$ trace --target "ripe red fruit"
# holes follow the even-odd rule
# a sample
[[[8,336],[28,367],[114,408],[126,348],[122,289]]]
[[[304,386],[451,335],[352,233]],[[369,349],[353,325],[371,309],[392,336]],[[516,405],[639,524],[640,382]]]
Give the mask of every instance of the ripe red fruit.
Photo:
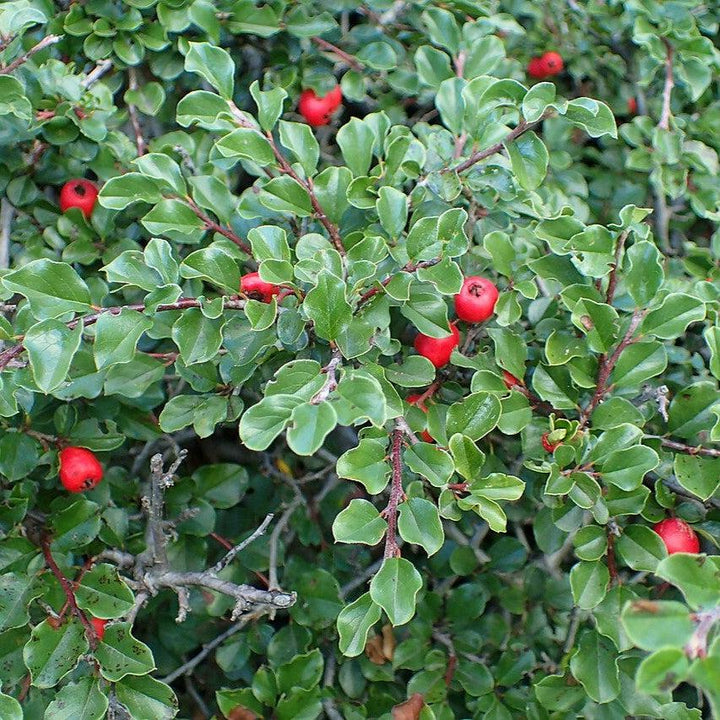
[[[99,640],[103,640],[105,629],[107,624],[107,620],[93,617],[91,621],[96,633]]]
[[[92,182],[84,179],[74,179],[67,182],[61,189],[59,202],[61,211],[64,213],[69,209],[75,207],[79,208],[88,219],[90,218],[98,195],[98,190]]]
[[[546,76],[550,76],[558,74],[563,70],[564,66],[563,60],[560,54],[553,51],[548,51],[540,59],[543,64]]]
[[[627,103],[628,113],[632,115],[637,115],[637,101],[635,97],[629,97]]]
[[[490,280],[479,276],[470,276],[465,279],[461,290],[454,298],[456,313],[459,319],[469,322],[478,323],[487,320],[493,313],[499,294],[497,288]]]
[[[80,492],[94,488],[102,479],[104,470],[92,451],[79,447],[69,447],[61,450],[59,454],[60,468],[59,476],[62,484],[69,492]]]
[[[305,119],[309,125],[315,127],[325,125],[329,123],[333,112],[339,107],[342,101],[342,93],[339,85],[337,85],[329,93],[323,96],[317,96],[313,89],[307,89],[302,92],[298,104],[298,110]]]
[[[544,433],[541,438],[541,443],[544,449],[549,453],[553,453],[558,446],[562,444],[561,442],[554,442],[554,443],[549,440],[549,433]]]
[[[273,297],[279,293],[281,289],[279,286],[263,281],[260,277],[258,272],[251,272],[241,277],[240,290],[252,299],[258,300],[266,303],[270,303]]]
[[[415,405],[419,408],[425,413],[429,412],[424,402],[418,402],[421,396],[422,395],[416,394],[411,394],[406,399],[409,404]],[[425,428],[421,433],[421,437],[424,442],[430,443],[434,442],[434,439]]]
[[[502,372],[503,381],[505,385],[508,389],[512,389],[514,387],[522,384],[523,383],[505,369]]]
[[[459,343],[459,332],[454,324],[451,322],[450,327],[451,334],[443,338],[435,338],[419,333],[416,338],[414,344],[415,350],[421,355],[429,359],[436,368],[442,367],[449,362],[453,349],[457,347]]]
[[[547,77],[546,70],[541,58],[532,58],[529,62],[527,67],[527,71],[530,76],[537,79],[542,79]]]
[[[683,520],[676,518],[668,518],[654,525],[654,531],[660,536],[664,543],[669,554],[681,552],[688,553],[698,553],[700,550],[700,545],[698,537],[694,530]]]

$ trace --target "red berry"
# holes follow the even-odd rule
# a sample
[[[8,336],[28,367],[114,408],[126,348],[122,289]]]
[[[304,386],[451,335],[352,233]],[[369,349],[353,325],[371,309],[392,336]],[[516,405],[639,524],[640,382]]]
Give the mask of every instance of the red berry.
[[[448,363],[453,350],[458,346],[460,334],[455,325],[451,322],[450,327],[450,335],[443,338],[435,338],[419,333],[416,338],[414,344],[415,350],[421,355],[429,359],[436,368],[442,367]]]
[[[258,300],[266,303],[270,303],[273,297],[279,293],[281,289],[279,286],[263,281],[260,277],[258,272],[251,272],[241,277],[240,290],[252,299]]]
[[[59,202],[61,211],[64,213],[71,208],[77,207],[82,211],[86,218],[90,218],[98,195],[98,190],[92,182],[84,179],[74,179],[67,182],[61,189]]]
[[[561,445],[561,442],[554,442],[554,443],[549,440],[549,433],[544,433],[541,438],[541,443],[544,449],[549,453],[553,453],[557,447]]]
[[[465,279],[461,290],[454,298],[456,313],[459,319],[473,323],[478,323],[487,320],[493,313],[499,294],[495,285],[485,278],[478,276],[470,276]]]
[[[667,549],[668,554],[672,554],[680,552],[689,553],[698,553],[700,550],[700,545],[698,537],[694,530],[683,520],[676,518],[668,518],[656,524],[653,529],[662,539]]]
[[[59,454],[60,468],[59,476],[62,484],[69,492],[80,492],[94,488],[103,478],[103,468],[92,451],[79,447],[69,447],[61,450]]]
[[[548,51],[540,59],[543,65],[547,77],[558,74],[563,70],[564,66],[563,60],[560,54],[553,51]]]
[[[95,630],[98,639],[102,641],[107,623],[107,620],[93,617],[91,618],[91,622]]]
[[[635,97],[630,97],[627,102],[628,113],[632,115],[637,114],[637,101]]]
[[[527,67],[527,71],[530,76],[537,79],[542,79],[548,76],[544,64],[540,58],[532,58],[529,62]]]
[[[418,401],[422,395],[416,394],[412,394],[406,398],[408,404],[415,405],[419,408],[425,413],[429,412],[424,402],[418,402]],[[431,443],[435,442],[433,438],[425,428],[420,435],[424,442]]]
[[[342,93],[339,85],[336,85],[334,89],[324,96],[317,96],[313,89],[307,89],[302,92],[298,104],[298,110],[308,123],[310,125],[314,127],[325,125],[329,123],[333,112],[339,107],[342,101]]]
[[[505,385],[508,389],[512,389],[514,387],[522,384],[521,381],[504,369],[502,372],[503,381]]]

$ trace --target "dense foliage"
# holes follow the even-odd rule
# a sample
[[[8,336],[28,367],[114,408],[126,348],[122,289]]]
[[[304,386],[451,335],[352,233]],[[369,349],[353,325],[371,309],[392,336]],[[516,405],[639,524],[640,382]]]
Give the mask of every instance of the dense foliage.
[[[720,715],[720,326],[720,184],[719,7],[686,0],[449,0],[352,2],[348,0],[10,0],[0,4],[0,563],[0,717],[60,720],[199,718],[495,720],[644,717],[683,720]],[[456,322],[461,335],[448,363],[430,361],[416,335],[447,339],[464,276],[483,275],[501,290],[492,317],[484,322]],[[654,526],[667,517],[685,520],[700,538],[700,552],[670,553]],[[340,107],[312,106],[340,84]],[[94,206],[92,186],[62,186],[83,177],[101,190]]]

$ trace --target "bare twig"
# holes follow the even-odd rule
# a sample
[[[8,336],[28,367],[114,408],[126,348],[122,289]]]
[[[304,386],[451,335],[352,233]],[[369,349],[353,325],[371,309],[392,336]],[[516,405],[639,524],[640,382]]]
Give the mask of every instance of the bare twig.
[[[613,301],[617,283],[617,274],[620,265],[625,244],[630,231],[625,229],[618,238],[615,253],[614,262],[610,271],[606,295],[606,304],[611,305]]]
[[[336,372],[342,361],[342,357],[339,351],[335,350],[332,358],[328,364],[323,370],[326,375],[326,379],[323,387],[310,399],[310,404],[314,405],[318,405],[327,400],[329,396],[337,387]]]
[[[41,538],[41,547],[46,564],[58,581],[66,597],[66,602],[72,613],[80,622],[84,629],[86,637],[90,645],[91,649],[95,650],[98,640],[98,636],[92,624],[77,604],[73,585],[69,579],[63,574],[52,555],[50,545],[50,538],[48,534],[44,534]]]
[[[401,430],[403,434],[405,434],[413,445],[421,442],[409,426],[404,417],[397,417],[396,420],[396,427]]]
[[[518,124],[504,139],[485,149],[472,154],[469,158],[455,166],[445,168],[440,172],[444,173],[451,172],[461,173],[485,159],[501,151],[507,144],[512,142],[525,133],[536,127],[544,120],[554,113],[552,110],[548,110],[537,120],[531,123],[521,120]]]
[[[675,441],[665,438],[661,438],[661,444],[665,447],[692,455],[701,455],[711,457],[720,457],[720,449],[708,448],[700,446],[693,446]]]
[[[55,35],[48,35],[31,48],[25,53],[3,68],[0,68],[0,75],[10,73],[28,61],[33,55],[57,43],[62,39],[61,36]]]
[[[204,661],[207,656],[228,639],[242,630],[252,617],[251,615],[246,615],[214,639],[203,646],[202,650],[181,666],[160,680],[162,682],[169,684],[179,678],[192,672],[198,665]]]
[[[674,53],[673,46],[663,37],[666,48],[665,75],[665,80],[662,99],[662,109],[660,119],[658,123],[658,128],[669,131],[669,122],[671,115],[671,96],[674,85],[673,68],[673,57]]]
[[[138,114],[136,106],[132,103],[128,103],[127,106],[128,113],[133,130],[135,138],[137,153],[138,157],[144,155],[147,150],[147,146]],[[129,75],[129,90],[134,91],[138,89],[137,75],[135,69],[130,67],[128,71]]]
[[[384,554],[384,558],[400,557],[400,548],[397,541],[397,523],[398,507],[404,498],[404,492],[402,484],[402,443],[403,431],[396,422],[396,426],[391,435],[391,461],[392,473],[390,495],[388,504],[381,514],[387,520],[388,526],[386,533],[386,538]]]
[[[237,554],[259,537],[264,534],[267,528],[272,520],[274,516],[271,512],[265,518],[259,527],[247,538],[230,549],[225,556],[214,565],[209,571],[215,574],[219,573],[233,561]]]
[[[303,501],[303,496],[298,492],[291,502],[289,503],[280,519],[276,525],[270,537],[268,584],[269,590],[271,591],[278,587],[277,560],[280,536],[287,525],[292,515],[296,509]]]
[[[83,88],[88,89],[100,79],[113,65],[112,61],[109,59],[104,59],[99,61],[96,67],[89,73],[86,76],[80,83]]]
[[[15,212],[15,208],[11,204],[7,198],[3,197],[0,201],[0,269],[4,269],[9,267],[9,251],[11,227]]]
[[[354,57],[339,48],[333,44],[317,36],[315,36],[310,39],[323,50],[333,53],[351,67],[360,73],[364,69],[364,65]]]

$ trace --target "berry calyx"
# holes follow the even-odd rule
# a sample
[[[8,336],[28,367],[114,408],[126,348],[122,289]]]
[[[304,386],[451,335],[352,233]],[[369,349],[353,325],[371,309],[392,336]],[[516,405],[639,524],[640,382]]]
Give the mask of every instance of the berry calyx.
[[[449,362],[452,352],[459,344],[459,340],[460,336],[456,326],[451,322],[450,327],[451,334],[443,338],[435,338],[419,333],[416,338],[414,344],[415,350],[421,355],[429,359],[436,368],[441,368]]]
[[[102,641],[105,631],[108,620],[92,617],[91,619],[91,623],[99,640]]]
[[[672,554],[680,552],[687,553],[697,553],[701,550],[698,536],[688,523],[678,518],[668,518],[655,525],[653,529],[662,539],[666,547],[668,554]]]
[[[455,295],[454,300],[456,313],[459,319],[473,323],[485,322],[493,313],[499,294],[496,286],[489,280],[480,276],[470,276],[465,279],[459,293]]]
[[[506,387],[509,389],[522,385],[522,382],[517,378],[507,371],[503,369],[502,373],[503,381]]]
[[[298,111],[304,117],[308,124],[314,127],[326,125],[330,122],[332,113],[342,104],[342,93],[339,85],[336,85],[330,92],[323,96],[316,95],[315,91],[309,88],[302,92],[298,104]]]
[[[98,194],[98,188],[91,182],[84,179],[74,179],[67,182],[61,189],[59,201],[60,208],[63,213],[72,208],[77,207],[82,211],[86,218],[90,219]]]
[[[561,442],[551,442],[549,439],[549,434],[551,433],[545,432],[541,437],[541,443],[544,449],[549,453],[553,453],[557,447],[561,445]]]
[[[270,303],[273,297],[279,293],[281,288],[274,284],[263,281],[260,277],[258,272],[251,272],[241,277],[240,290],[250,298],[266,303]]]
[[[60,469],[59,474],[62,485],[70,492],[77,493],[92,489],[103,479],[103,469],[93,452],[85,448],[77,447],[69,447],[61,450],[59,454]]]
[[[410,394],[406,399],[409,404],[417,406],[420,409],[427,414],[428,410],[424,402],[418,402],[422,396],[418,394]],[[429,433],[427,429],[423,429],[420,435],[424,442],[431,443],[435,442],[431,435]]]

